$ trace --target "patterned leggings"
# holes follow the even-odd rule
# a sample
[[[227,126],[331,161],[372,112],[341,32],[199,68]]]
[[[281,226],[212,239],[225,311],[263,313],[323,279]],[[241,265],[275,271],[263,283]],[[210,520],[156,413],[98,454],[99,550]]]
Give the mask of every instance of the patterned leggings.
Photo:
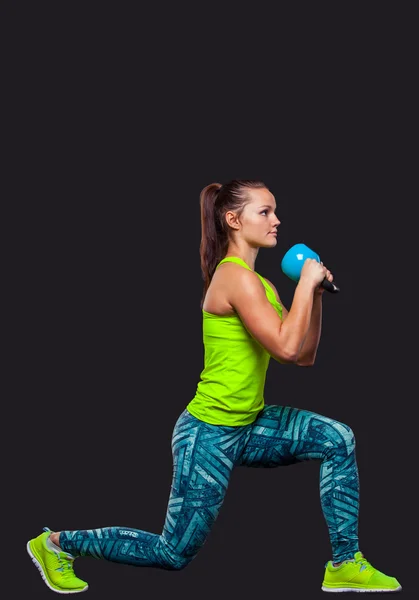
[[[194,417],[185,409],[176,422],[172,436],[173,476],[165,523],[161,535],[129,527],[108,527],[89,530],[62,531],[59,540],[62,549],[76,556],[91,556],[125,564],[155,567],[170,570],[180,570],[193,560],[207,539],[223,503],[232,470],[236,466],[259,467],[273,467],[289,465],[306,460],[320,459],[320,497],[322,510],[328,527],[334,563],[353,557],[358,548],[359,485],[354,436],[350,427],[330,418],[308,411],[286,406],[266,405],[254,422],[244,426],[211,425]]]

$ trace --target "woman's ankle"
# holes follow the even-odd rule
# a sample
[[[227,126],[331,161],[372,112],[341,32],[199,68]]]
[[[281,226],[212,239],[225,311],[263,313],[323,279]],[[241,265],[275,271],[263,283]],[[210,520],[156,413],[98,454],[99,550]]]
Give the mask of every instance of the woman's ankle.
[[[61,532],[53,532],[55,533],[51,533],[50,538],[51,542],[57,546],[57,547],[61,548],[59,541],[60,533]]]

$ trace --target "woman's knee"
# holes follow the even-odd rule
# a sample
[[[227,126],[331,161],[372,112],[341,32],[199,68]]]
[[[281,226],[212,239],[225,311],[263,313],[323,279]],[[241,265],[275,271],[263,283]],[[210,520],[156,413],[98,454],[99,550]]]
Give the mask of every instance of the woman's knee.
[[[178,555],[171,551],[167,556],[167,560],[166,560],[164,568],[167,570],[179,571],[187,567],[195,557],[196,556],[190,556]]]
[[[341,448],[343,447],[346,449],[347,455],[351,454],[355,448],[355,435],[351,427],[346,424],[341,422],[335,421],[332,426],[332,432],[333,430],[332,439],[333,445]]]

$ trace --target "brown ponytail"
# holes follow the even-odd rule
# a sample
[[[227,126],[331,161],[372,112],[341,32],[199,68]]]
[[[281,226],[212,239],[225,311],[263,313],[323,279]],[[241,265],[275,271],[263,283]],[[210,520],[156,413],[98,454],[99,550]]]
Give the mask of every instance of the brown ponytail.
[[[233,180],[226,184],[212,183],[203,188],[200,194],[201,228],[200,258],[202,275],[204,282],[204,287],[201,302],[201,310],[203,305],[204,299],[218,263],[225,257],[232,234],[231,229],[228,225],[224,215],[229,211],[234,211],[239,218],[246,204],[250,202],[248,191],[252,188],[264,188],[268,187],[262,182],[253,180]]]

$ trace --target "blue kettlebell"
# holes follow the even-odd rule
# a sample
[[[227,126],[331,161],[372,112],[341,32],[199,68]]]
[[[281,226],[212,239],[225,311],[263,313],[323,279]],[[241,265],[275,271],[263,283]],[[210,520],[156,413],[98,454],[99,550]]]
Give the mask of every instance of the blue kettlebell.
[[[321,263],[319,255],[303,243],[298,243],[291,247],[284,256],[281,263],[281,268],[285,275],[295,282],[299,281],[302,268],[306,259],[309,258],[314,259]],[[330,292],[337,292],[341,290],[332,282],[329,282],[326,278],[320,285]]]

